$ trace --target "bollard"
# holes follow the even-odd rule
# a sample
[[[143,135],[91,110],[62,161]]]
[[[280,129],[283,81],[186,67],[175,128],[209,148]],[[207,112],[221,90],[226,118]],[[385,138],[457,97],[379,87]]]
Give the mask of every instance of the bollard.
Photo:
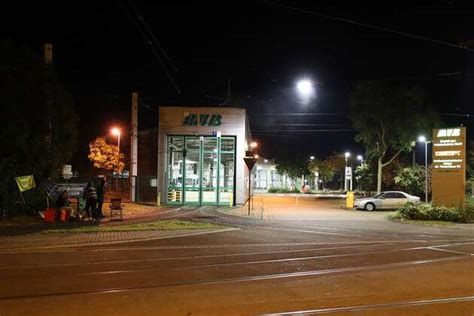
[[[346,208],[351,208],[351,210],[354,206],[354,192],[352,191],[348,191],[346,195]]]

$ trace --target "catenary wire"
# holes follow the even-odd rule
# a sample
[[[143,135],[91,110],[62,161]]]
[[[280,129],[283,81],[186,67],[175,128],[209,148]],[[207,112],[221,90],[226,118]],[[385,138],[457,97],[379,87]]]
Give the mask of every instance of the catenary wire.
[[[269,1],[262,2],[268,5],[307,14],[321,17],[355,25],[373,29],[380,31],[392,33],[407,37],[428,41],[447,46],[465,50],[465,51],[474,52],[474,50],[468,48],[461,45],[448,42],[408,33],[386,28],[359,22],[343,18],[336,17],[324,14],[309,10],[282,4]]]

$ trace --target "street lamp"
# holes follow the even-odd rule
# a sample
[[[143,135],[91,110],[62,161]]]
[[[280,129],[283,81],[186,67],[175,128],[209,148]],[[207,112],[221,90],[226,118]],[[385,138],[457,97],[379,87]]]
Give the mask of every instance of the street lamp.
[[[314,160],[315,158],[315,156],[310,156],[310,160]]]
[[[347,168],[347,161],[350,156],[351,156],[350,152],[345,152],[344,157],[345,155],[345,165]]]
[[[303,79],[297,82],[297,89],[300,95],[304,97],[308,97],[312,95],[314,93],[314,89],[312,81],[307,79]]]
[[[362,155],[358,155],[357,157],[357,161],[358,159],[361,163],[362,166],[363,162],[363,156]]]
[[[115,136],[117,136],[118,143],[117,143],[119,154],[120,152],[120,140],[121,132],[119,128],[115,127],[111,129],[111,134]]]
[[[249,146],[253,149],[257,147],[258,146],[257,142],[251,142]]]
[[[424,148],[425,146],[425,203],[428,203],[428,160],[427,155],[428,157],[427,150],[427,146],[428,142],[425,136],[422,135],[418,137],[418,141],[423,143],[425,144]]]

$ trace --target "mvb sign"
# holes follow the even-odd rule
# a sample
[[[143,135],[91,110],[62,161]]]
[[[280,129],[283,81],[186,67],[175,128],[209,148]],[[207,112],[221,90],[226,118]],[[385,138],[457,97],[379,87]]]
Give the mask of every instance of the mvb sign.
[[[185,113],[185,115],[183,121],[183,125],[186,126],[220,126],[222,117],[220,114],[193,114]]]
[[[437,133],[437,137],[459,137],[461,134],[461,128],[453,128],[451,129],[439,129]]]

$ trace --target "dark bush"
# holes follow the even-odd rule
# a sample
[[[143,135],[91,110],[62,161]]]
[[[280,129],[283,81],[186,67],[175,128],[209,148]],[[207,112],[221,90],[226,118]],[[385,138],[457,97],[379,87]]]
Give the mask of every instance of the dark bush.
[[[422,203],[419,204],[407,203],[404,206],[397,210],[397,217],[405,219],[414,220],[428,220],[445,221],[467,223],[474,222],[474,209],[468,200],[468,202],[465,208],[457,208],[439,207],[435,207],[430,204]]]
[[[267,192],[270,193],[281,193],[279,194],[288,193],[300,193],[300,190],[297,188],[292,189],[294,190],[290,190],[286,188],[269,188]]]
[[[406,219],[419,220],[429,220],[429,217],[426,212],[426,207],[422,208],[422,204],[413,204],[415,203],[408,202],[401,208],[398,211],[402,218]]]

